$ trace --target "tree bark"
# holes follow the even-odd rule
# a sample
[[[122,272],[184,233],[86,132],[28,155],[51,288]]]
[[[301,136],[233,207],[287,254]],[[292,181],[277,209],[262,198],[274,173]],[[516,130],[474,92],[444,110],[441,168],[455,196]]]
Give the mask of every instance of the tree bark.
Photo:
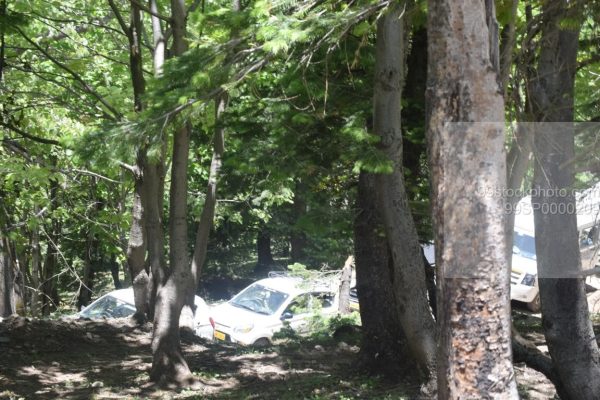
[[[257,233],[256,245],[257,255],[257,263],[254,269],[254,273],[257,275],[262,275],[268,273],[269,269],[274,265],[274,261],[271,248],[271,234],[266,224],[263,224],[259,229]]]
[[[360,354],[360,364],[373,373],[382,373],[395,378],[415,364],[411,357],[406,345],[406,340],[401,325],[393,282],[395,278],[393,265],[382,221],[380,210],[376,203],[375,190],[375,176],[361,171],[359,178],[357,194],[357,212],[354,222],[354,246],[357,290],[360,302],[360,309],[362,328],[362,340]]]
[[[408,345],[421,370],[428,379],[434,377],[436,364],[435,323],[428,303],[425,276],[421,250],[416,230],[408,204],[402,166],[402,140],[400,112],[401,108],[401,93],[404,76],[405,53],[404,44],[404,20],[401,16],[402,10],[400,5],[395,5],[378,21],[376,55],[374,106],[374,131],[381,139],[379,146],[383,152],[393,162],[393,172],[388,175],[376,175],[376,192],[382,212],[383,222],[391,253],[393,265],[393,280],[397,298],[397,310]]]
[[[304,199],[304,191],[306,190],[306,186],[302,182],[297,182],[295,186],[294,197],[292,208],[295,219],[290,238],[290,256],[292,262],[300,262],[304,260],[306,255],[305,250],[307,239],[305,234],[298,225],[300,218],[306,214],[306,203]]]
[[[191,373],[182,353],[180,345],[179,322],[181,311],[190,288],[195,286],[189,262],[187,243],[187,168],[189,151],[190,131],[190,125],[186,123],[174,133],[171,178],[169,218],[169,231],[170,247],[169,258],[170,270],[165,282],[160,282],[157,292],[154,320],[154,328],[152,342],[153,360],[150,378],[156,382],[165,382],[179,384],[186,384],[193,380]],[[176,56],[180,56],[187,50],[186,35],[186,13],[184,0],[171,0],[173,43],[173,51]]]
[[[82,279],[80,285],[77,303],[77,309],[79,310],[91,302],[95,273],[94,268],[98,252],[98,241],[95,237],[91,229],[88,228],[84,261],[84,269]],[[97,213],[100,209],[100,202],[97,195],[96,184],[96,177],[90,177],[90,183],[89,187],[90,201],[92,201],[94,205],[90,209],[91,211],[89,217],[90,220],[96,220]]]
[[[40,288],[41,255],[39,231],[39,226],[33,226],[31,234],[31,278],[30,278],[32,290],[30,307],[31,315],[38,318],[40,311],[40,302],[39,298]],[[39,212],[37,206],[34,210],[36,216]]]
[[[145,156],[138,151],[138,159],[134,174],[134,190],[132,210],[132,219],[129,236],[127,252],[127,263],[132,282],[134,293],[134,299],[136,310],[134,317],[137,321],[144,322],[149,309],[147,285],[149,279],[145,267],[145,261],[147,242],[146,240],[144,188],[143,179],[143,174],[139,167],[145,165],[142,160]]]
[[[340,280],[339,291],[338,289],[339,297],[338,312],[343,315],[344,314],[349,314],[351,310],[350,309],[350,295],[352,272],[352,266],[354,262],[354,259],[351,255],[346,261],[342,269]]]
[[[432,179],[438,294],[438,395],[440,399],[480,398],[499,399],[518,398],[512,363],[509,288],[504,220],[503,196],[488,196],[485,189],[504,190],[506,183],[506,161],[504,149],[504,111],[502,93],[497,77],[498,66],[492,63],[497,52],[491,48],[488,24],[496,19],[486,14],[486,3],[472,0],[461,2],[429,0],[428,5],[428,133]]]
[[[5,237],[0,237],[0,317],[8,317],[16,312],[14,298],[13,294],[14,290],[14,284],[13,267],[9,256],[8,243]]]
[[[581,18],[581,4],[562,0],[543,4],[542,45],[532,99],[532,106],[536,120],[543,122],[555,122],[541,124],[535,133],[535,163],[532,202],[534,210],[536,249],[542,312],[542,324],[549,351],[561,382],[566,392],[562,399],[584,400],[600,398],[600,355],[589,315],[583,278],[568,278],[581,272],[581,259],[578,240],[577,217],[574,211],[576,202],[571,190],[575,178],[570,162],[574,157],[574,86],[576,69],[579,29],[580,24],[570,24],[565,27],[564,19],[577,20]]]
[[[224,152],[224,128],[222,122],[222,115],[226,108],[227,104],[227,96],[222,94],[215,102],[215,131],[213,137],[213,151],[204,205],[197,230],[193,257],[191,266],[195,284],[198,286],[201,269],[205,261],[210,231],[213,225],[214,218],[217,202],[217,188],[218,180],[222,164],[222,160]]]
[[[57,285],[58,281],[57,268],[58,252],[57,245],[60,232],[60,221],[54,216],[53,216],[48,227],[46,227],[47,234],[46,235],[47,241],[46,252],[42,269],[42,315],[48,315],[58,307],[60,300]],[[58,198],[59,186],[57,180],[51,179],[49,185],[50,210],[51,216],[58,207]],[[54,159],[52,164],[55,165]]]

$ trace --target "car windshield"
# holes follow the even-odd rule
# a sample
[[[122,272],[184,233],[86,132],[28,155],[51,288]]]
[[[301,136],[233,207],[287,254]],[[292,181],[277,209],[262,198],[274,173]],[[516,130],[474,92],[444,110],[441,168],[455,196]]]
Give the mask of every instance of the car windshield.
[[[246,309],[260,314],[269,315],[275,313],[287,298],[288,294],[269,288],[263,286],[259,284],[253,284],[232,299],[229,303],[237,307]]]
[[[127,317],[135,313],[135,307],[114,297],[109,295],[101,299],[82,311],[80,314],[82,317],[94,319],[95,318],[120,318]]]
[[[514,244],[519,250],[521,256],[535,260],[536,258],[535,240],[532,236],[515,232],[514,235]]]

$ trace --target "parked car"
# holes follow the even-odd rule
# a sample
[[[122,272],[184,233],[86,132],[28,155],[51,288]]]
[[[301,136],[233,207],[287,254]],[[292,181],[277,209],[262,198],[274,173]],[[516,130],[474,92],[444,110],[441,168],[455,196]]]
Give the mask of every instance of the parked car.
[[[126,288],[112,291],[102,296],[80,311],[77,315],[81,318],[97,319],[108,318],[123,318],[128,317],[134,314],[136,310],[134,300],[134,295],[133,288]],[[213,335],[213,330],[209,320],[209,308],[205,301],[198,296],[195,296],[195,303],[196,307],[195,316],[195,334],[204,338],[211,339]]]
[[[541,308],[539,290],[535,240],[535,233],[533,209],[530,196],[523,198],[518,204],[516,210],[513,242],[511,280],[511,300],[516,300],[525,303],[528,309],[534,312],[539,312]],[[577,226],[581,259],[581,270],[588,270],[597,266],[600,246],[599,234],[600,230],[600,222],[598,218],[600,207],[600,185],[597,185],[577,195],[576,209],[577,213]]]
[[[286,323],[298,333],[306,333],[309,328],[309,318],[316,313],[323,315],[334,315],[338,310],[337,281],[308,282],[298,277],[284,276],[278,276],[260,280],[250,285],[230,300],[215,307],[211,311],[211,322],[214,328],[214,340],[247,345],[268,345],[271,341],[274,333],[278,332]]]

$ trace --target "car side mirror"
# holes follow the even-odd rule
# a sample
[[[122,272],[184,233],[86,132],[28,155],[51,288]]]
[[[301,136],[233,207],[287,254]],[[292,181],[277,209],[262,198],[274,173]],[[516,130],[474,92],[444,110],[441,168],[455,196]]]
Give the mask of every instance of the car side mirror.
[[[514,253],[512,254],[516,254],[519,255],[520,254],[520,250],[517,246],[513,246],[512,252]]]
[[[289,311],[286,311],[281,315],[280,320],[285,320],[292,319],[293,317],[293,313]]]

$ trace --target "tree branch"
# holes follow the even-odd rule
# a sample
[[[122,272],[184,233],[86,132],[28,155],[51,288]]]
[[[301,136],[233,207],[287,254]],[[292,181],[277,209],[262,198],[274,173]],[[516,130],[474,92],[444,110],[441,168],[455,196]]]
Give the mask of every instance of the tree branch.
[[[136,6],[141,10],[146,12],[153,16],[169,23],[172,21],[170,17],[165,16],[159,13],[152,10],[148,7],[140,3],[139,1],[135,0],[130,0],[131,4]]]
[[[11,124],[8,124],[0,121],[0,125],[14,132],[27,139],[29,139],[39,143],[53,145],[61,146],[60,142],[50,139],[41,138],[30,134]]]
[[[122,114],[112,106],[83,79],[81,76],[59,61],[26,35],[19,27],[13,27],[26,41],[32,45],[45,56],[56,65],[60,68],[69,73],[75,80],[81,84],[83,89],[94,97],[108,109],[116,117],[113,119],[120,119],[122,116]]]
[[[114,2],[113,0],[108,0],[108,2],[110,6],[113,13],[117,19],[120,26],[124,34],[130,37],[131,33],[129,27],[123,18],[118,8]]]

